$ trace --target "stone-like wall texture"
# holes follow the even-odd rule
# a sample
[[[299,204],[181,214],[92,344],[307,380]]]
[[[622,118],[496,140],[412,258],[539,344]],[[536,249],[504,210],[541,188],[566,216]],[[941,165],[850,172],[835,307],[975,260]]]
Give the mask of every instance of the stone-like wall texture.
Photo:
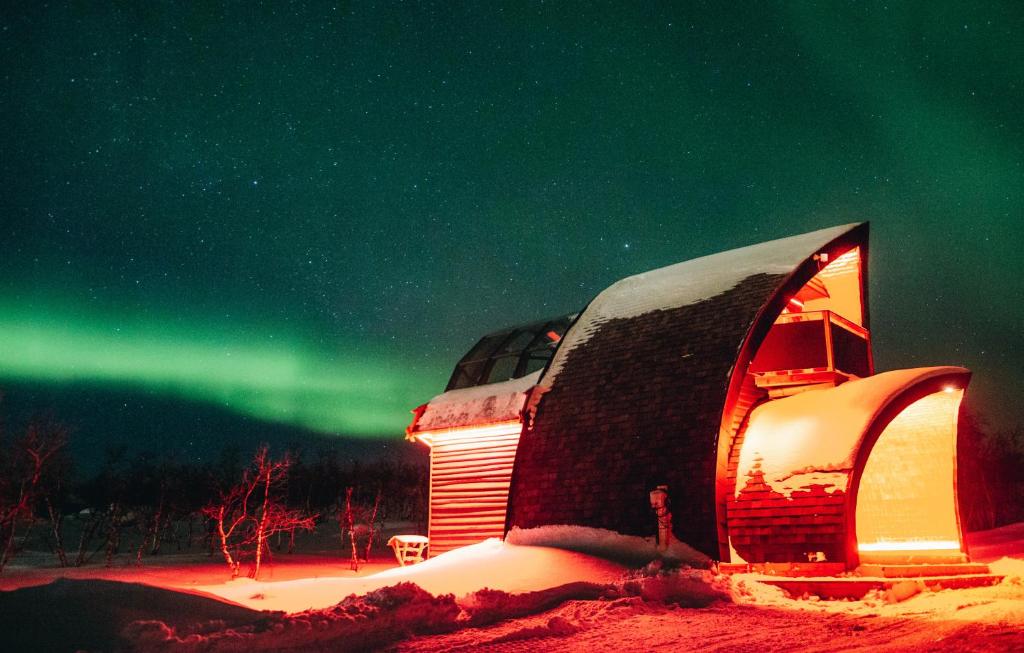
[[[688,306],[605,322],[592,337],[569,354],[551,389],[541,399],[532,428],[521,437],[513,473],[507,525],[525,528],[555,524],[572,524],[604,528],[635,535],[654,535],[657,523],[649,505],[648,492],[660,483],[669,485],[675,536],[713,558],[719,558],[715,510],[716,441],[731,372],[743,340],[756,315],[780,285],[784,275],[757,274],[722,294]]]

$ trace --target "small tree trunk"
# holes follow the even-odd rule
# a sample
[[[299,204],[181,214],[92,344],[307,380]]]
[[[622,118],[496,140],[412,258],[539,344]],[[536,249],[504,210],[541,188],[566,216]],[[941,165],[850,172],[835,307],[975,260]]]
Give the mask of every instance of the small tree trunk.
[[[0,529],[0,534],[3,538],[3,549],[0,553],[0,574],[2,574],[5,567],[10,558],[11,553],[13,549],[13,543],[15,532],[15,528],[13,519],[8,523],[4,523]]]
[[[151,536],[151,544],[150,554],[154,555],[158,553],[160,548],[160,538],[163,527],[164,513],[164,497],[161,495],[153,521]]]
[[[110,519],[107,536],[105,566],[108,568],[112,567],[113,556],[118,553],[120,541],[120,527],[118,523],[119,517],[119,508],[115,506]]]
[[[263,500],[260,512],[260,517],[257,523],[255,535],[256,550],[253,568],[249,576],[256,580],[260,570],[264,548],[267,546],[266,537],[266,532],[268,519],[269,497],[269,492],[271,481],[271,473],[268,468],[263,479]]]
[[[136,556],[136,565],[141,566],[142,562],[143,553],[147,543],[149,539],[148,533],[144,533],[141,541],[137,549]]]
[[[218,511],[215,521],[215,525],[220,544],[220,548],[226,563],[231,571],[231,579],[237,578],[239,571],[239,563],[232,557],[227,540],[227,535],[224,529],[225,508],[221,506]],[[212,549],[213,539],[211,536],[211,551]]]
[[[369,563],[371,549],[376,532],[375,525],[382,493],[382,488],[378,488],[378,492],[376,496],[374,505],[368,525],[369,526],[368,537],[365,549],[365,554],[364,559]]]
[[[86,527],[81,531],[80,538],[75,564],[76,567],[81,567],[87,560],[87,547],[99,526],[100,522],[96,515],[91,513],[90,519]]]
[[[344,516],[345,524],[349,537],[349,542],[351,549],[350,569],[354,571],[358,571],[359,565],[354,524],[354,515],[352,510],[351,499],[353,491],[352,487],[346,488],[345,511]]]
[[[62,530],[63,518],[63,513],[55,508],[50,498],[47,496],[46,501],[47,510],[51,525],[52,534],[54,539],[54,549],[58,559],[60,567],[64,568],[69,566],[64,543]]]

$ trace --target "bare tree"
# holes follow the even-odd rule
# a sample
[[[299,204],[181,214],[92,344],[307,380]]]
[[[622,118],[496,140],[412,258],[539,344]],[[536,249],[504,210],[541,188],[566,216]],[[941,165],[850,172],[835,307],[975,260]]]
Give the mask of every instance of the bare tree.
[[[0,574],[15,551],[15,541],[19,525],[28,521],[27,529],[34,520],[34,508],[39,496],[40,486],[49,469],[49,462],[66,444],[66,432],[64,428],[51,422],[38,420],[30,423],[22,437],[8,444],[0,442],[0,548]]]
[[[353,487],[347,487],[346,491],[344,511],[340,516],[342,525],[342,544],[345,545],[345,537],[348,536],[350,548],[351,548],[350,569],[357,572],[359,568],[359,561],[356,542],[355,527],[355,520],[353,510],[352,501]]]
[[[383,491],[381,487],[378,488],[371,514],[367,522],[368,530],[368,534],[365,549],[364,558],[368,563],[373,542],[377,533],[376,524]]]
[[[377,523],[383,492],[383,488],[379,486],[372,508],[368,508],[364,505],[353,504],[354,487],[346,487],[343,511],[339,515],[339,525],[341,529],[342,546],[350,547],[350,569],[358,572],[360,559],[368,562],[372,546],[377,533]],[[360,548],[359,541],[362,537],[366,537],[364,545]]]
[[[280,498],[280,487],[286,478],[290,464],[289,456],[276,461],[270,457],[268,447],[264,445],[257,452],[248,468],[243,471],[241,480],[222,493],[218,501],[203,508],[203,514],[212,520],[221,552],[234,578],[238,576],[241,562],[240,558],[248,551],[252,552],[253,562],[248,576],[257,579],[265,553],[269,553],[268,540],[275,533],[297,529],[312,530],[316,516],[306,516],[300,511],[288,508]]]

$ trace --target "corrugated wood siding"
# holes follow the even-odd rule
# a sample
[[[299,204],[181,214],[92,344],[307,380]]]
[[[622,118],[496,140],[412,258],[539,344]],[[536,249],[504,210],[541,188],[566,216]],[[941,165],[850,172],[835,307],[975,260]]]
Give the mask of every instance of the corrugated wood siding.
[[[489,538],[503,536],[510,479],[521,427],[517,424],[513,424],[495,434],[493,428],[485,436],[472,429],[441,434],[433,439],[431,455],[431,478],[429,536],[429,555],[435,555]]]

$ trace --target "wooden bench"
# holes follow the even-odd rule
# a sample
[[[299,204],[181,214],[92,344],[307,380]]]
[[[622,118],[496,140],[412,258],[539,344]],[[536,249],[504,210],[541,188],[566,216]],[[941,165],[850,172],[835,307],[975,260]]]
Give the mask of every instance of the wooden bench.
[[[415,564],[424,560],[424,554],[429,542],[427,537],[420,535],[395,535],[389,539],[388,544],[393,550],[398,561],[401,566],[408,564]]]

